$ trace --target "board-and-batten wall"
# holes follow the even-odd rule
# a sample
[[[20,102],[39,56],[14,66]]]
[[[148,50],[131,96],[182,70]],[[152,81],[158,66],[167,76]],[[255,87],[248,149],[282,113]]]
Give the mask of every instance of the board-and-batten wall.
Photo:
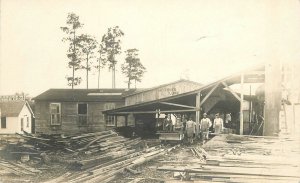
[[[200,86],[199,84],[187,81],[182,81],[180,82],[171,84],[156,88],[128,96],[125,99],[125,105],[127,106],[136,104],[160,99],[175,95],[176,95],[191,91],[198,89]]]
[[[40,101],[36,101],[36,133],[79,133],[88,132],[103,131],[107,129],[107,128],[104,116],[101,112],[105,109],[104,105],[108,103],[115,103],[115,107],[119,107],[124,106],[124,102],[56,102]],[[50,103],[60,103],[61,107],[61,125],[51,125],[50,116]],[[86,103],[88,106],[88,120],[86,125],[79,125],[78,120],[78,103]],[[124,117],[119,117],[118,120],[122,122]]]

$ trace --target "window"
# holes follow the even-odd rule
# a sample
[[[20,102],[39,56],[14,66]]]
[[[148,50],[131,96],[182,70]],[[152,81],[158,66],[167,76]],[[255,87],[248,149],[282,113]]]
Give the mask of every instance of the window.
[[[24,118],[21,118],[21,131],[24,131]]]
[[[1,117],[1,128],[5,129],[6,127],[6,117]]]
[[[27,117],[27,124],[26,126],[28,129],[29,125],[29,117]]]
[[[61,107],[60,103],[50,103],[50,115],[51,125],[60,125],[61,123]]]
[[[116,121],[116,117],[112,115],[105,115],[105,121],[107,126],[115,126]],[[115,108],[115,103],[106,103],[104,106],[104,110],[116,109]]]
[[[85,103],[82,103],[78,104],[78,122],[79,126],[87,125],[88,117],[88,105]]]

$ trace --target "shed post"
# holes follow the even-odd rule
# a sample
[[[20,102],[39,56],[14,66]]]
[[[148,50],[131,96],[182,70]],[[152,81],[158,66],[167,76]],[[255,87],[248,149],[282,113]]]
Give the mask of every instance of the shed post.
[[[198,122],[199,124],[200,118],[200,110],[201,112],[200,104],[200,100],[201,92],[199,92],[198,94],[197,92],[196,99],[196,120],[195,118],[197,124]]]
[[[125,125],[127,128],[128,124],[128,115],[129,114],[125,115]]]
[[[243,92],[244,88],[244,75],[242,72],[241,77],[241,93],[240,108],[240,135],[243,135],[243,127],[244,129],[243,125],[244,123],[243,118],[244,120],[243,115],[243,106],[244,96]]]

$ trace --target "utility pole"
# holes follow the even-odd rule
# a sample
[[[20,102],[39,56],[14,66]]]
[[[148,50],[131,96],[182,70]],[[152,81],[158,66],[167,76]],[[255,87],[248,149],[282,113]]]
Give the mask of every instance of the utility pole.
[[[278,135],[279,131],[279,113],[281,109],[281,86],[282,82],[281,65],[281,59],[283,59],[282,51],[279,46],[281,43],[281,39],[277,36],[281,29],[281,25],[280,21],[282,17],[282,12],[283,12],[281,8],[285,5],[285,1],[266,1],[266,5],[272,8],[267,8],[265,16],[266,30],[266,44],[265,79],[265,107],[264,109],[265,113],[263,133],[264,136],[274,136]]]
[[[263,134],[265,136],[276,136],[279,132],[279,114],[281,107],[281,71],[280,64],[279,60],[273,60],[275,61],[270,61],[266,63],[265,70],[265,118]]]

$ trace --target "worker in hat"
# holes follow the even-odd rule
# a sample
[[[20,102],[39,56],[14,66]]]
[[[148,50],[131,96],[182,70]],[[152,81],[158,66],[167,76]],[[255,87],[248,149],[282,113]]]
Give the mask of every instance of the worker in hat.
[[[218,112],[215,116],[214,123],[213,125],[214,131],[217,135],[218,134],[222,132],[224,126],[223,124],[223,120],[224,119],[220,118],[220,116]]]
[[[205,114],[204,112],[203,117],[200,122],[201,139],[204,143],[205,140],[208,140],[209,130],[209,129],[212,125],[211,120],[208,118],[206,112]]]
[[[194,135],[195,133],[195,123],[192,119],[192,117],[190,117],[188,121],[186,123],[186,132],[188,141],[191,145],[193,142]]]

